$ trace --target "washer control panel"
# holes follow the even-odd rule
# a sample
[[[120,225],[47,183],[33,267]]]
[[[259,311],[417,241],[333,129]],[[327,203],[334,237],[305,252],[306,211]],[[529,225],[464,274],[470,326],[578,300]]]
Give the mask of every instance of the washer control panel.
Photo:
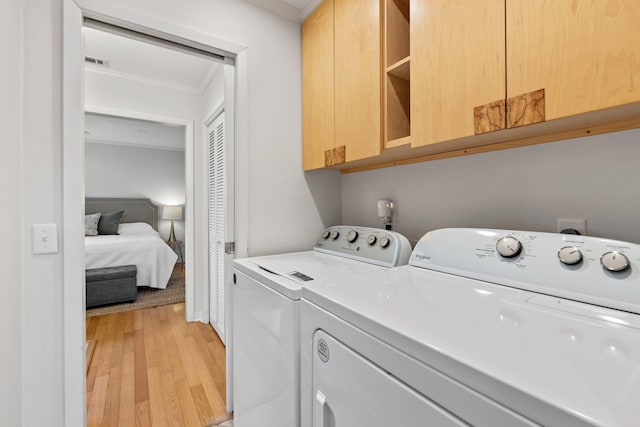
[[[470,229],[442,229],[430,232],[423,236],[414,249],[410,261],[412,266],[455,274],[462,276],[546,294],[633,312],[640,314],[640,244],[586,236],[510,230]]]
[[[411,251],[410,243],[401,233],[375,228],[339,225],[330,227],[323,231],[314,246],[314,250],[321,252],[388,267],[392,267],[407,264]]]

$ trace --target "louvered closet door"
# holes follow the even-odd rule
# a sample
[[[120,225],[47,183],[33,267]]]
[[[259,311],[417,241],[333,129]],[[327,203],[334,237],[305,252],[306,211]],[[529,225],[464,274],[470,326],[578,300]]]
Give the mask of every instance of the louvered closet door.
[[[216,117],[207,129],[209,137],[209,194],[208,198],[209,208],[209,217],[208,221],[209,233],[209,279],[210,301],[210,322],[224,343],[226,338],[225,321],[225,266],[226,258],[225,249],[226,233],[228,225],[226,205],[227,195],[227,173],[225,161],[225,140],[224,113]]]

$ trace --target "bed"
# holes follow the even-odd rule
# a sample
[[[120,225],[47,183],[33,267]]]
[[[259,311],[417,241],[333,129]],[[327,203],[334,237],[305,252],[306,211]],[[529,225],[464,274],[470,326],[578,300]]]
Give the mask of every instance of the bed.
[[[169,280],[178,257],[160,236],[157,231],[158,215],[158,208],[149,199],[131,198],[86,198],[85,203],[85,213],[88,214],[124,211],[118,229],[118,235],[85,236],[85,269],[92,269],[129,265],[135,265],[137,269],[136,285],[160,289],[165,289]]]

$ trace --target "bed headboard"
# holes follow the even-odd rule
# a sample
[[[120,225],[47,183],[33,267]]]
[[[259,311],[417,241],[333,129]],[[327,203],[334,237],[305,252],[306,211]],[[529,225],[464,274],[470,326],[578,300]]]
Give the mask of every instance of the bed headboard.
[[[87,197],[85,200],[85,214],[114,212],[124,210],[124,213],[121,219],[121,223],[144,222],[150,224],[154,230],[158,230],[158,206],[154,205],[149,199],[141,198],[103,197]]]

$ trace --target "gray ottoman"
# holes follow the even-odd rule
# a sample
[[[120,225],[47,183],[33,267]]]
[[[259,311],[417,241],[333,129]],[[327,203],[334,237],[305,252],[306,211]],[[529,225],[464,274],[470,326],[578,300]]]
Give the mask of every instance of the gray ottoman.
[[[126,302],[131,302],[137,300],[137,290],[136,281],[137,269],[135,265],[127,265],[125,266],[111,267],[107,268],[91,269],[86,270],[86,307],[88,308],[102,305]]]

